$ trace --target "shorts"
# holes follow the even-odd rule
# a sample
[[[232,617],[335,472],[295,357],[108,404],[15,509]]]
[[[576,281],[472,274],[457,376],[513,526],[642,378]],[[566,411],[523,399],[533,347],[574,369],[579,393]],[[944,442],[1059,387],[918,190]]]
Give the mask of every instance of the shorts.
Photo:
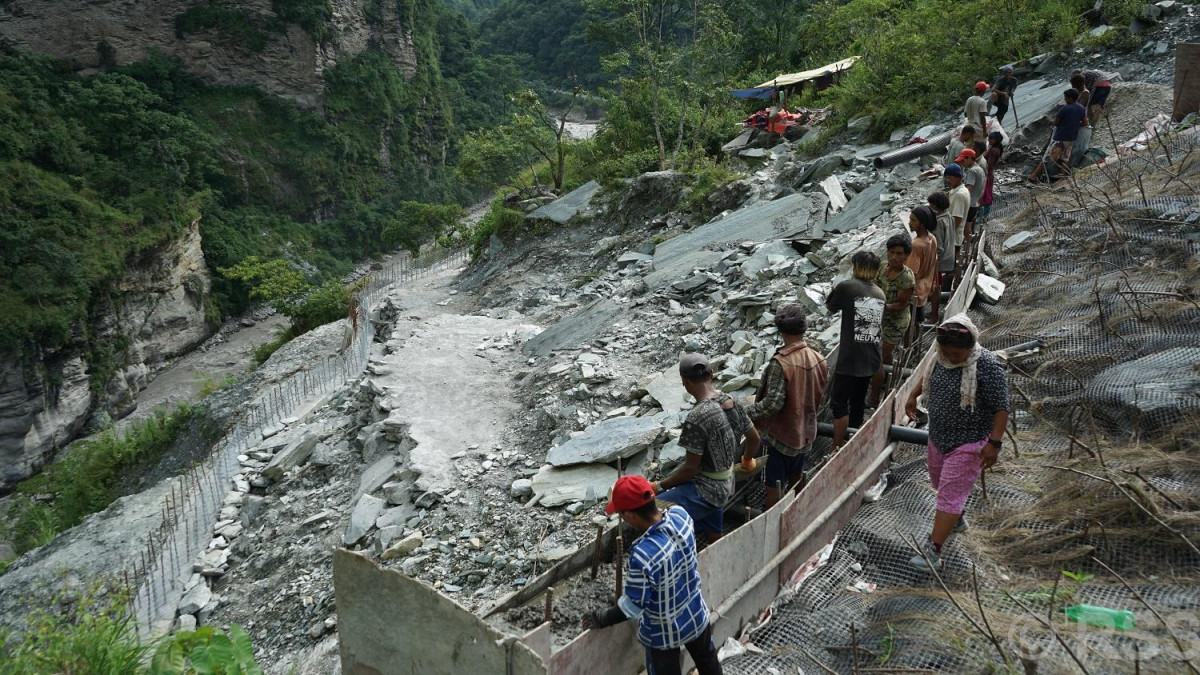
[[[1071,140],[1072,141],[1054,141],[1047,147],[1047,151],[1043,158],[1045,162],[1053,162],[1054,160],[1052,154],[1055,144],[1062,144],[1062,151],[1060,155],[1060,161],[1068,161],[1068,159],[1071,155],[1075,141]]]
[[[982,469],[981,449],[988,443],[986,438],[980,441],[960,446],[949,453],[942,453],[929,443],[927,449],[927,460],[931,483],[937,492],[937,510],[946,513],[960,515],[975,483],[979,479]]]
[[[1093,90],[1089,102],[1089,106],[1098,106],[1103,109],[1111,90],[1111,85],[1106,85],[1104,86],[1096,86]]]
[[[979,206],[969,207],[965,220],[967,222],[975,222],[979,211]]]
[[[724,507],[717,507],[712,505],[699,494],[694,482],[690,482],[665,490],[655,498],[683,507],[692,519],[697,532],[703,532],[721,534],[723,530],[723,521]]]
[[[896,313],[885,312],[882,324],[882,342],[894,345],[898,344],[902,341],[911,321],[911,314],[908,306]]]
[[[766,449],[767,463],[764,471],[767,487],[772,488],[781,484],[787,488],[794,482],[790,478],[802,476],[806,468],[806,448],[794,456],[783,454],[764,440],[762,444]]]
[[[835,373],[831,387],[830,396],[830,406],[832,417],[836,419],[844,417],[850,414],[852,410],[856,410],[859,417],[858,423],[861,423],[861,416],[865,406],[865,400],[873,375],[859,377]]]

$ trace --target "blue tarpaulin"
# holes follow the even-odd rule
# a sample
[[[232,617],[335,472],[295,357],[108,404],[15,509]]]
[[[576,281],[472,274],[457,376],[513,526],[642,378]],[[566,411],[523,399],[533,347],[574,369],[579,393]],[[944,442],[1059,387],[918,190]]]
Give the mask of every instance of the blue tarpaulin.
[[[769,99],[776,91],[776,87],[759,87],[750,89],[732,90],[730,93],[735,97],[742,99]]]

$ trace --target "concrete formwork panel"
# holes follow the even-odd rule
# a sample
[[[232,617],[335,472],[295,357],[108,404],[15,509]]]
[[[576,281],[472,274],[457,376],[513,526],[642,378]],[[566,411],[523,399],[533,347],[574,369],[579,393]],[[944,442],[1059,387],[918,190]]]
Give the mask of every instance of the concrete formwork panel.
[[[644,649],[636,640],[636,621],[626,621],[615,626],[598,630],[588,630],[558,651],[553,653],[547,663],[547,672],[556,675],[593,675],[601,673],[617,675],[639,673],[644,667]]]
[[[334,556],[334,580],[339,626],[338,630],[342,671],[348,675],[465,675],[470,674],[545,675],[546,667],[541,658],[517,638],[506,636],[488,625],[472,613],[430,587],[399,572],[380,567],[364,555],[338,548]]]

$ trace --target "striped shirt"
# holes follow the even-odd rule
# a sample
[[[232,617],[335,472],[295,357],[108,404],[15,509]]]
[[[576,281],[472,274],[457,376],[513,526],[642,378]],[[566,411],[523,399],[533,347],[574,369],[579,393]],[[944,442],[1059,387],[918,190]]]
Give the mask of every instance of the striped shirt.
[[[651,649],[675,649],[697,638],[708,624],[708,609],[702,597],[696,544],[693,522],[682,507],[673,506],[663,512],[661,520],[653,525],[632,544],[624,572],[625,588],[618,605],[627,617],[638,620],[638,641]]]

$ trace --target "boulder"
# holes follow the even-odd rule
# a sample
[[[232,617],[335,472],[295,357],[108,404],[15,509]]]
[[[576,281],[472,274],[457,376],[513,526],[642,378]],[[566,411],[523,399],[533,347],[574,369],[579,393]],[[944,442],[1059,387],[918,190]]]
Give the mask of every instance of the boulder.
[[[683,408],[687,401],[688,395],[681,382],[677,367],[671,367],[656,375],[645,387],[647,392],[662,408],[666,412],[676,412]]]
[[[408,555],[422,546],[424,542],[423,533],[418,530],[389,546],[380,556],[381,560],[390,560]]]
[[[619,476],[618,470],[603,464],[558,468],[551,466],[545,466],[532,478],[532,486],[535,497],[542,506],[551,507],[581,501],[597,501],[603,498]]]
[[[1165,350],[1110,367],[1096,375],[1086,387],[1084,396],[1098,413],[1108,418],[1114,426],[1128,433],[1135,427],[1146,436],[1168,428],[1200,408],[1200,374],[1192,365],[1200,361],[1200,350],[1192,347],[1178,347]]]
[[[270,462],[260,473],[271,480],[278,482],[285,472],[301,465],[310,457],[319,439],[316,435],[306,429],[299,437],[289,443],[276,453]]]
[[[806,183],[820,181],[835,173],[845,165],[842,157],[838,155],[827,155],[813,161],[786,172],[780,175],[779,182],[794,187],[800,187]]]
[[[760,279],[765,271],[771,266],[770,256],[782,256],[786,258],[796,258],[800,256],[787,241],[777,240],[765,244],[757,249],[754,254],[740,265],[741,274],[749,279],[756,280]]]
[[[1031,231],[1023,231],[1015,234],[1006,239],[1002,244],[1002,248],[1006,250],[1016,248],[1022,245],[1036,237],[1038,233]]]
[[[976,283],[976,291],[981,300],[989,304],[997,304],[1005,291],[1006,285],[1000,280],[985,274],[979,274]]]
[[[531,497],[533,494],[533,484],[532,480],[525,478],[514,480],[510,488],[510,492],[513,497],[520,499]]]
[[[343,545],[352,546],[361,540],[373,527],[386,506],[386,501],[368,494],[364,494],[360,497],[351,514],[349,524],[343,536]]]
[[[662,425],[652,418],[638,417],[618,417],[602,421],[590,427],[582,434],[550,450],[546,460],[555,467],[594,463],[605,463],[629,457],[652,444],[663,430]]]
[[[180,615],[192,615],[198,612],[210,602],[212,598],[212,593],[208,586],[205,582],[201,581],[191,587],[183,596],[180,601],[179,608]]]
[[[623,253],[618,259],[617,264],[618,268],[646,265],[647,266],[652,266],[654,256],[638,252],[631,252]]]
[[[390,454],[381,457],[368,467],[360,477],[357,489],[353,498],[357,499],[361,495],[373,493],[392,479],[396,471],[396,457]]]

